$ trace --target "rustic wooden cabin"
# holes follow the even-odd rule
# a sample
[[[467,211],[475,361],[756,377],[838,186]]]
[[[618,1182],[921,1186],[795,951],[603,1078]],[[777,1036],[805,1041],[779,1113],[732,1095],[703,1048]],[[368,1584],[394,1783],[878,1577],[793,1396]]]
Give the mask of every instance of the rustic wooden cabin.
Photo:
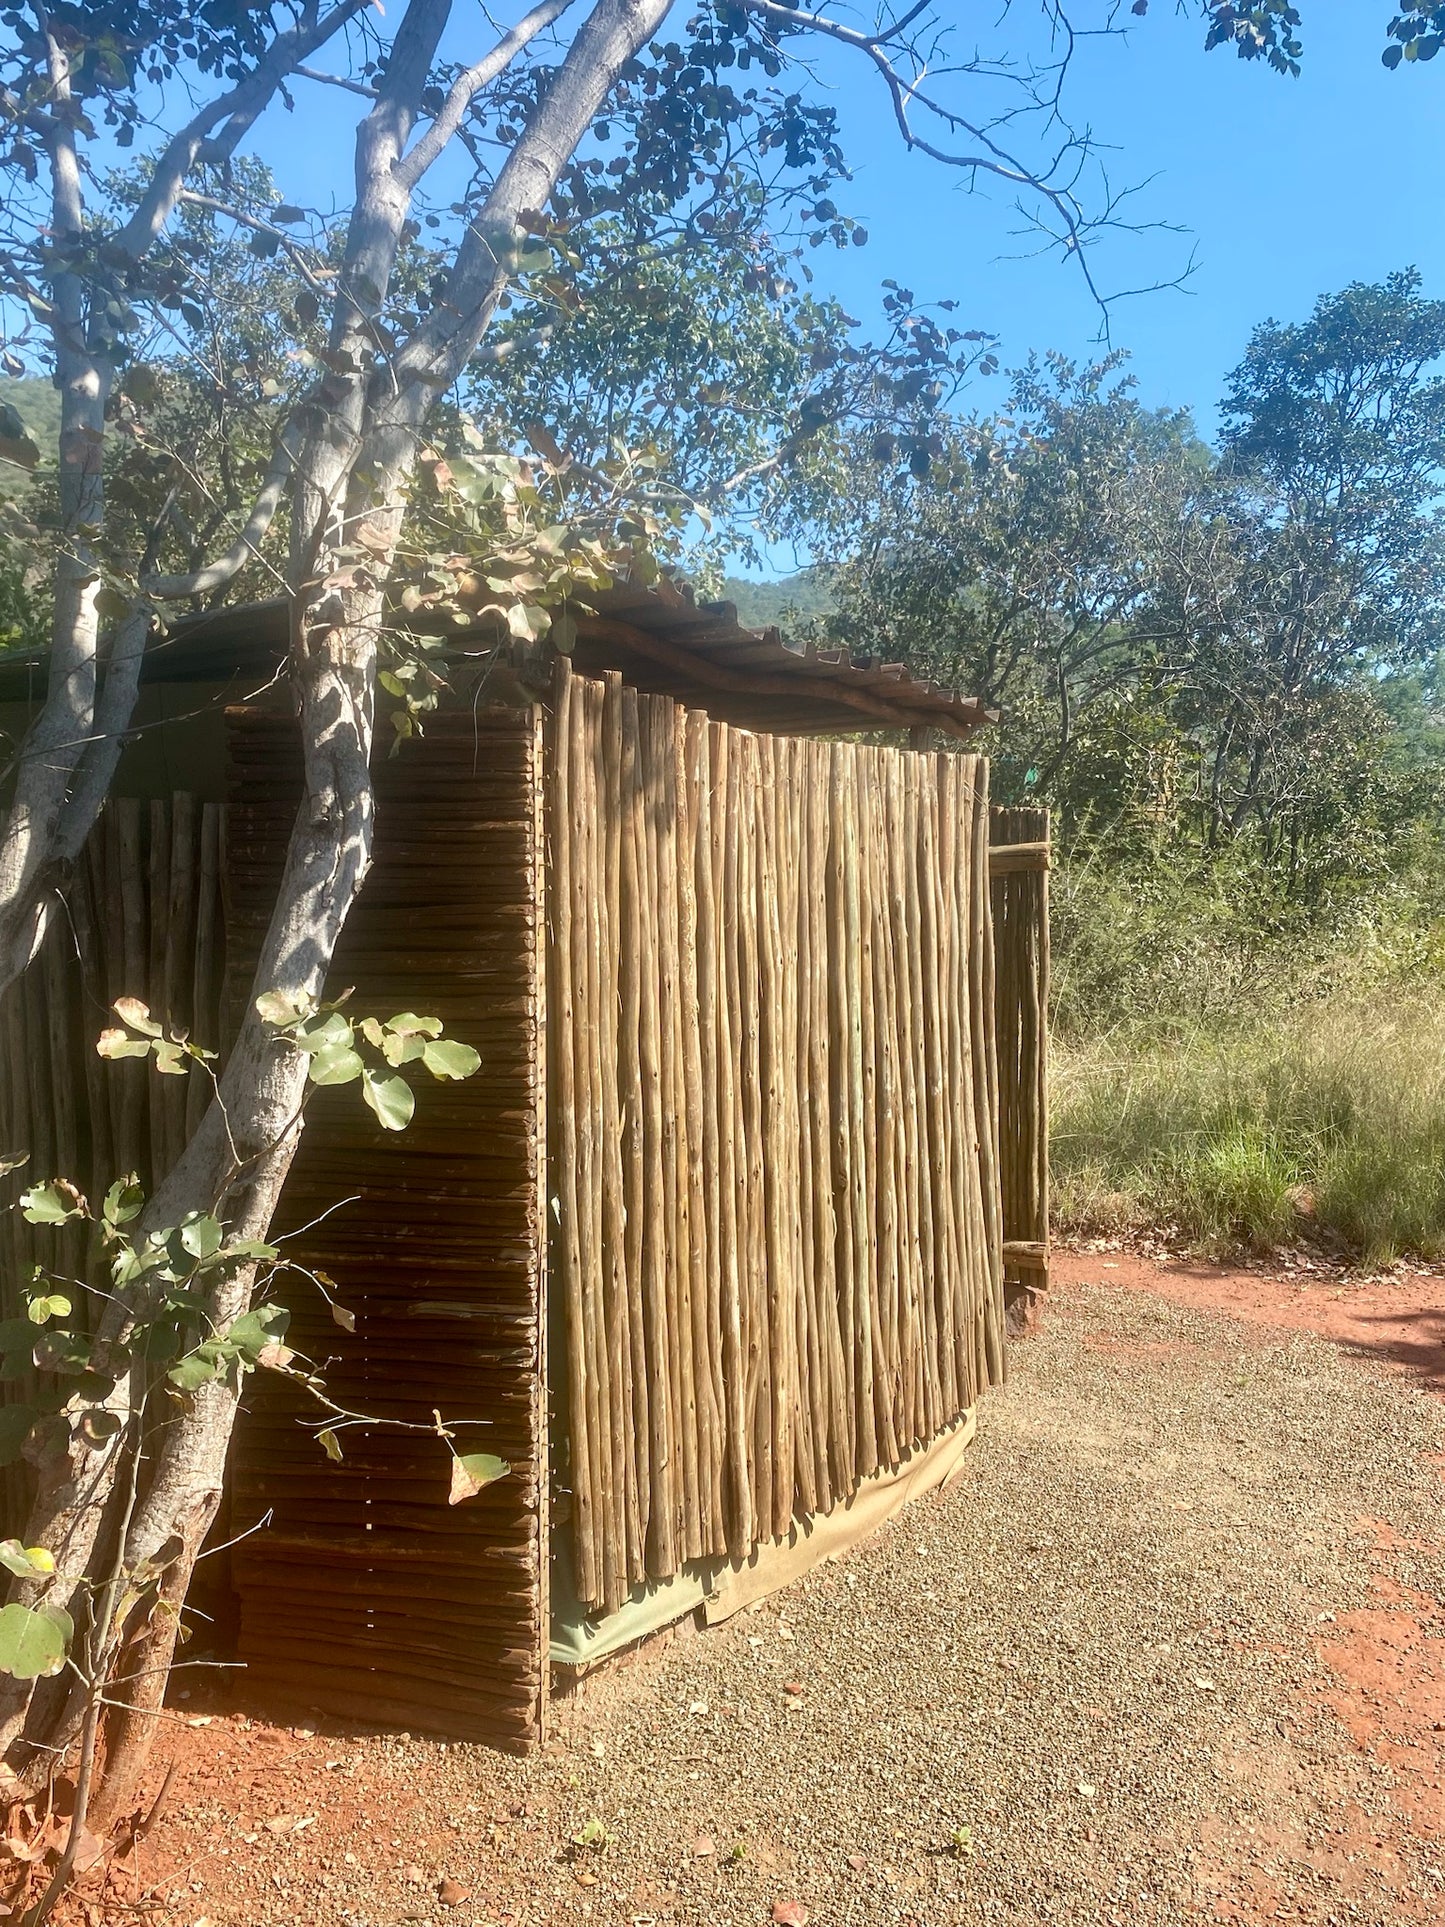
[[[483,1056],[474,1079],[423,1091],[409,1131],[386,1137],[349,1090],[320,1096],[285,1196],[284,1225],[356,1323],[345,1332],[318,1293],[296,1291],[293,1336],[347,1407],[380,1417],[472,1423],[467,1442],[505,1457],[511,1474],[464,1504],[449,1506],[443,1442],[386,1426],[347,1435],[339,1465],[319,1450],[292,1389],[264,1374],[249,1382],[224,1515],[242,1656],[259,1683],[344,1715],[524,1747],[541,1737],[554,1666],[580,1668],[683,1613],[722,1616],[859,1537],[956,1467],[982,1393],[1003,1376],[1010,1307],[1047,1280],[1045,1057],[1047,817],[989,810],[987,762],[967,752],[982,706],[888,666],[788,646],[666,586],[606,595],[536,694],[501,674],[428,722],[425,741],[379,757],[376,863],[335,971],[363,1010],[433,1012]],[[153,652],[135,742],[38,962],[0,1008],[0,1143],[31,1149],[27,1177],[61,1172],[98,1187],[132,1167],[148,1180],[174,1157],[207,1087],[99,1061],[92,1046],[113,997],[132,993],[221,1046],[249,977],[301,779],[292,723],[273,686],[285,611],[265,605],[188,622]],[[0,1220],[9,1295],[43,1234],[9,1211]],[[23,723],[24,671],[11,671],[0,725]]]

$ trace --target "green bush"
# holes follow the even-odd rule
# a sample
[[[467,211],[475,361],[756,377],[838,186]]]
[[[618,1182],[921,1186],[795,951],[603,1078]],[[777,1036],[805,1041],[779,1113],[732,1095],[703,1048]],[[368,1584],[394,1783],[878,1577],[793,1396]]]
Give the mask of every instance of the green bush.
[[[1056,1039],[1053,1084],[1053,1157],[1056,1217],[1062,1229],[1080,1232],[1160,1231],[1216,1253],[1239,1245],[1266,1250],[1304,1234],[1373,1264],[1407,1253],[1433,1259],[1445,1253],[1445,984],[1409,991],[1395,984],[1362,996],[1340,992],[1263,1012],[1243,1004],[1188,1024],[1157,1016],[1088,1040]]]
[[[1445,1255],[1445,926],[1428,863],[1306,912],[1273,899],[1266,877],[1217,862],[1190,868],[1142,861],[1135,872],[1088,861],[1064,867],[1055,877],[1054,1206],[1060,1229],[1077,1232],[1161,1232],[1202,1250],[1267,1249],[1303,1236],[1370,1262]]]

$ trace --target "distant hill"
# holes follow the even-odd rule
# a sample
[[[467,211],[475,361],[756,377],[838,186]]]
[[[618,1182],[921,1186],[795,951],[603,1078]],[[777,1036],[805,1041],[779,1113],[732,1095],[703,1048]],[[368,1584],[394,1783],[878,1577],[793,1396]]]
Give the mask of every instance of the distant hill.
[[[49,379],[0,377],[0,402],[8,403],[17,411],[31,437],[39,447],[42,465],[53,466],[56,458],[56,441],[60,420],[60,397]],[[24,470],[7,461],[0,464],[0,497],[16,498],[29,487],[29,477]]]
[[[755,628],[774,626],[786,628],[793,622],[831,613],[836,607],[825,566],[817,565],[802,570],[787,579],[761,582],[734,577],[725,578],[722,588],[722,598],[733,603],[743,626]]]

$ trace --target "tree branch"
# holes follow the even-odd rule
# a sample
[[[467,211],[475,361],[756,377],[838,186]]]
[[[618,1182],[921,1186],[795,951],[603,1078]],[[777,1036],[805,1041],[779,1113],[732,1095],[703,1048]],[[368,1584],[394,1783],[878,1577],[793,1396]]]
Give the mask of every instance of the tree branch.
[[[458,75],[434,120],[393,170],[397,181],[411,192],[453,139],[475,95],[499,75],[536,35],[555,22],[575,0],[542,0],[502,38],[488,54]]]
[[[159,600],[176,600],[209,593],[226,585],[246,563],[256,557],[294,470],[304,437],[300,408],[294,411],[279,440],[262,487],[256,498],[245,526],[223,557],[188,575],[148,576],[141,585],[147,595]]]
[[[341,0],[331,11],[308,24],[279,33],[252,73],[230,90],[204,106],[171,141],[158,161],[147,192],[116,241],[134,260],[141,257],[164,229],[190,171],[210,145],[212,158],[225,159],[297,65],[370,4],[373,0]],[[210,137],[219,124],[223,132],[213,144]]]

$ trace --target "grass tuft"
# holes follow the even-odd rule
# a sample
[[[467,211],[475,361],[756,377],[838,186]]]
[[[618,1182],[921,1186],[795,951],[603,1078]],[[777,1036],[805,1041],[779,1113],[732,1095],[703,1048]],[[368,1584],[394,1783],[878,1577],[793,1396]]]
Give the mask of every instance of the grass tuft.
[[[1056,1219],[1065,1232],[1110,1233],[1166,1228],[1203,1250],[1269,1249],[1308,1233],[1373,1265],[1407,1254],[1432,1259],[1445,1255],[1445,994],[1403,996],[1382,992],[1370,998],[1335,996],[1273,1013],[1215,1012],[1190,1024],[1138,1021],[1091,1040],[1054,1045],[1052,1146]]]

